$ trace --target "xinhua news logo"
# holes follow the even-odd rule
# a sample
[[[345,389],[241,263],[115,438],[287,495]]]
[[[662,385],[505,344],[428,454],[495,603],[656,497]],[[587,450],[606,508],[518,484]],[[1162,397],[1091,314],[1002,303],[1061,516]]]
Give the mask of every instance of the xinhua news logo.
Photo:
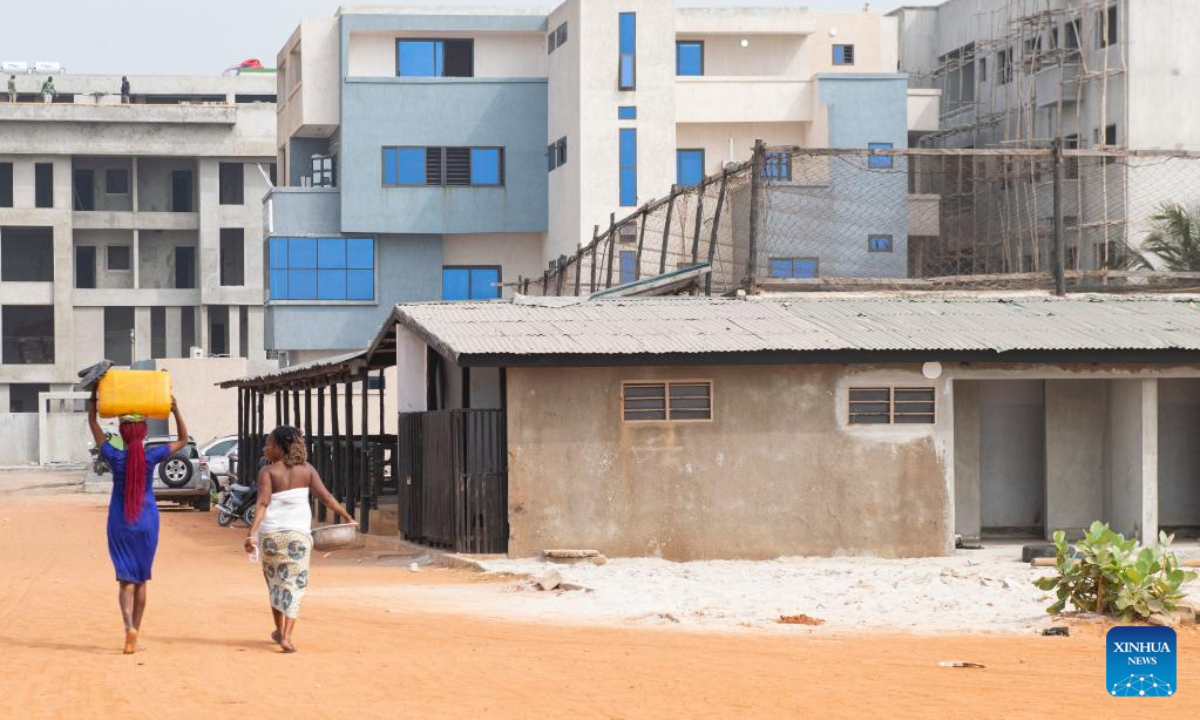
[[[1165,627],[1132,627],[1123,626],[1110,629],[1106,639],[1107,671],[1107,692],[1115,697],[1171,697],[1177,692],[1177,647],[1175,630]]]

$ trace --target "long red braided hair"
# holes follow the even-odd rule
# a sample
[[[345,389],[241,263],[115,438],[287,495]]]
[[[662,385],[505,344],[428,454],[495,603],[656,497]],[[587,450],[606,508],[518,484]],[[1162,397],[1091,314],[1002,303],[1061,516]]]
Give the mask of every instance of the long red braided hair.
[[[147,469],[144,443],[148,430],[146,422],[122,422],[119,427],[120,435],[124,441],[126,453],[125,477],[124,515],[127,523],[132,524],[139,518],[144,502]]]

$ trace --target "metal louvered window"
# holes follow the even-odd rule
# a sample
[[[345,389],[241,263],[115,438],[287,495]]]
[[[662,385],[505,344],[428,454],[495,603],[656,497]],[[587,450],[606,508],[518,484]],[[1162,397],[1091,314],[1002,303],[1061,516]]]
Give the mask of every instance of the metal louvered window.
[[[873,387],[869,388],[849,388],[849,424],[933,424],[935,420],[935,390],[931,388]]]
[[[712,381],[677,381],[673,382],[632,382],[623,384],[622,391],[623,418],[626,423],[665,421],[681,422],[692,421],[709,421],[713,420]]]
[[[382,152],[382,185],[389,186],[429,185],[434,186],[501,186],[505,184],[504,147],[383,147]]]

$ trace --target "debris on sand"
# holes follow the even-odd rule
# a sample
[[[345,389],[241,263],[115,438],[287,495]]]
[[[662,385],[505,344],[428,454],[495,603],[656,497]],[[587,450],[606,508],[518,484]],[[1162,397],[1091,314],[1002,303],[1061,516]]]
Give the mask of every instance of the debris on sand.
[[[555,570],[551,570],[534,579],[534,585],[539,589],[543,591],[548,591],[556,589],[561,585],[562,581],[560,573]]]
[[[1065,626],[1051,626],[1043,629],[1041,633],[1044,636],[1056,636],[1069,637],[1069,627]]]
[[[967,661],[940,661],[938,665],[942,667],[963,668],[985,669],[985,665],[978,663]]]
[[[825,620],[804,614],[797,614],[795,615],[781,615],[778,621],[781,624],[793,624],[814,626],[818,626],[824,624]]]

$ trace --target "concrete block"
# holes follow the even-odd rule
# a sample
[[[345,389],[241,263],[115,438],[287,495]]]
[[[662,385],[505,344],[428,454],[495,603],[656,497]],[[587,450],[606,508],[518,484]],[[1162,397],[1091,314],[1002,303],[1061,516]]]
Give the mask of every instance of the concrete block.
[[[553,590],[559,587],[562,583],[562,579],[560,573],[556,570],[550,570],[533,579],[534,585],[539,589],[545,591]]]
[[[542,551],[543,558],[546,562],[560,564],[574,564],[587,562],[596,565],[604,565],[607,561],[606,557],[596,550],[580,549],[553,549]]]
[[[480,562],[460,554],[448,553],[440,557],[439,562],[444,566],[453,569],[462,569],[471,570],[477,572],[483,572],[484,568]]]

